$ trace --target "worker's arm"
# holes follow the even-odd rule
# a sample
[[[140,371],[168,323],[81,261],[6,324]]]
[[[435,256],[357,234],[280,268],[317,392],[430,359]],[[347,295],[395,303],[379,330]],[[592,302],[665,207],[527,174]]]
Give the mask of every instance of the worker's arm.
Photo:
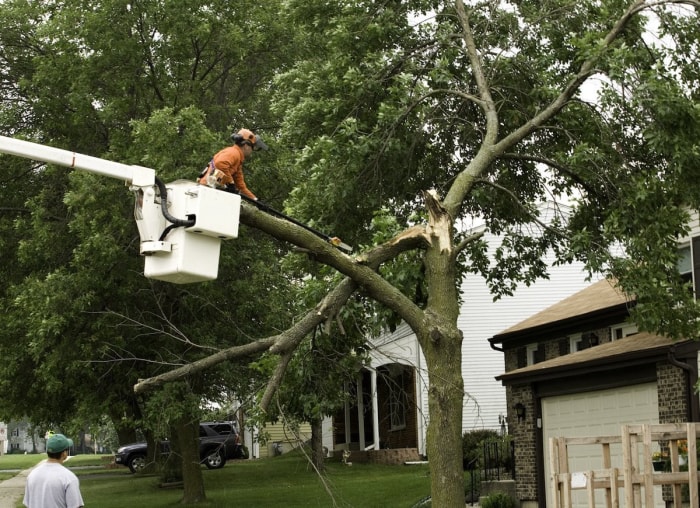
[[[245,183],[242,168],[237,171],[233,173],[233,180],[238,192],[248,197],[253,200],[257,200],[257,198],[247,187]]]

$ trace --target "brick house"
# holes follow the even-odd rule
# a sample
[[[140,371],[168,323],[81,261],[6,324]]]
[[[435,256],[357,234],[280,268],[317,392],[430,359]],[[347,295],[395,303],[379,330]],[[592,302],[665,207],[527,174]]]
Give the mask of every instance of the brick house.
[[[549,476],[548,449],[550,436],[572,437],[619,435],[621,425],[631,423],[673,423],[700,420],[700,404],[694,387],[698,380],[698,342],[690,340],[676,342],[662,336],[638,331],[629,320],[629,308],[636,303],[624,296],[608,280],[602,280],[489,339],[492,347],[502,350],[505,358],[505,373],[497,377],[506,388],[509,428],[515,444],[516,494],[523,507],[545,507],[551,493],[546,480]],[[599,449],[582,451],[570,459],[576,471],[600,468]],[[575,506],[588,506],[584,491],[575,495]],[[656,506],[665,507],[660,486],[655,493]]]

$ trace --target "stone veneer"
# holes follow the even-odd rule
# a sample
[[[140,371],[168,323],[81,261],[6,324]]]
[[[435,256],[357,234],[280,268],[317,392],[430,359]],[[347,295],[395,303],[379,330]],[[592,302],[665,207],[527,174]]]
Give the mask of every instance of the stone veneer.
[[[407,462],[414,462],[422,460],[416,448],[397,448],[395,449],[387,449],[360,451],[351,451],[347,462],[362,463],[372,463],[386,465],[401,465]],[[334,455],[335,459],[342,458],[342,450],[335,450]]]

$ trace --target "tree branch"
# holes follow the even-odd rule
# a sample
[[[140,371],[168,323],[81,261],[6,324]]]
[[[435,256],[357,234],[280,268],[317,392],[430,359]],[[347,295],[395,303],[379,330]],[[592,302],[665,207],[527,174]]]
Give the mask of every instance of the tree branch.
[[[260,409],[264,412],[266,412],[272,399],[272,398],[282,382],[284,375],[293,355],[293,351],[288,351],[282,354],[279,362],[275,369],[274,373],[268,381],[265,391],[259,403]]]
[[[220,351],[200,360],[159,375],[139,381],[134,387],[134,392],[140,394],[152,390],[165,384],[210,368],[225,361],[267,351],[271,353],[283,355],[294,351],[307,334],[330,317],[337,314],[361,283],[348,276],[328,293],[320,303],[289,329],[280,334],[258,340],[242,346],[236,346]],[[283,228],[287,237],[296,239],[293,243],[317,253],[319,249],[319,242],[324,245],[322,250],[329,249],[332,253],[329,258],[338,262],[336,256],[342,259],[346,258],[374,275],[373,279],[379,279],[394,292],[398,292],[402,297],[382,298],[398,305],[394,300],[407,300],[410,306],[401,301],[400,316],[407,316],[416,323],[422,314],[422,310],[387,282],[374,272],[382,263],[405,251],[417,248],[424,242],[424,228],[417,226],[411,227],[387,242],[378,246],[359,257],[362,265],[302,228],[244,205],[241,210],[241,220],[248,225],[261,224],[271,232]],[[365,272],[358,278],[376,291],[388,290],[377,281],[368,282]]]

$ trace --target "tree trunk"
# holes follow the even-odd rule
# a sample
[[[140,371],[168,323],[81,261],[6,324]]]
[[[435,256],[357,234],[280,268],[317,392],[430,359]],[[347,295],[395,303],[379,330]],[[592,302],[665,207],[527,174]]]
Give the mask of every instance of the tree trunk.
[[[322,424],[322,418],[315,418],[311,420],[311,436],[312,458],[313,464],[318,471],[321,472],[325,470],[325,455],[323,447]]]
[[[462,461],[462,409],[464,389],[461,368],[461,338],[459,334],[448,338],[443,336],[440,345],[424,348],[429,377],[429,385],[428,397],[430,420],[428,427],[426,444],[431,473],[431,485],[432,505],[447,508],[465,507],[464,484]]]
[[[154,473],[160,470],[161,466],[159,465],[163,459],[163,452],[160,438],[157,438],[153,432],[149,430],[145,430],[143,431],[147,446],[146,466],[142,472],[145,473]]]
[[[425,357],[429,378],[428,402],[430,419],[427,432],[426,445],[431,474],[431,486],[432,506],[444,508],[465,508],[464,479],[462,464],[462,412],[464,389],[461,365],[462,361],[462,333],[457,326],[459,311],[459,290],[455,259],[456,254],[453,239],[451,217],[434,196],[426,195],[426,203],[430,217],[430,245],[426,252],[424,262],[426,284],[428,288],[428,298],[423,325],[416,332]]]
[[[184,482],[184,489],[181,504],[195,504],[204,502],[206,498],[200,461],[198,440],[199,434],[199,422],[190,418],[183,418],[177,422],[177,432],[182,461],[182,475]]]
[[[156,447],[158,451],[158,456],[164,458],[161,464],[160,471],[161,481],[164,483],[173,483],[183,481],[182,456],[180,446],[180,442],[179,433],[180,429],[177,423],[170,427],[170,439],[168,443],[169,449],[169,453],[163,454],[160,446]],[[160,445],[160,439],[156,444]]]

